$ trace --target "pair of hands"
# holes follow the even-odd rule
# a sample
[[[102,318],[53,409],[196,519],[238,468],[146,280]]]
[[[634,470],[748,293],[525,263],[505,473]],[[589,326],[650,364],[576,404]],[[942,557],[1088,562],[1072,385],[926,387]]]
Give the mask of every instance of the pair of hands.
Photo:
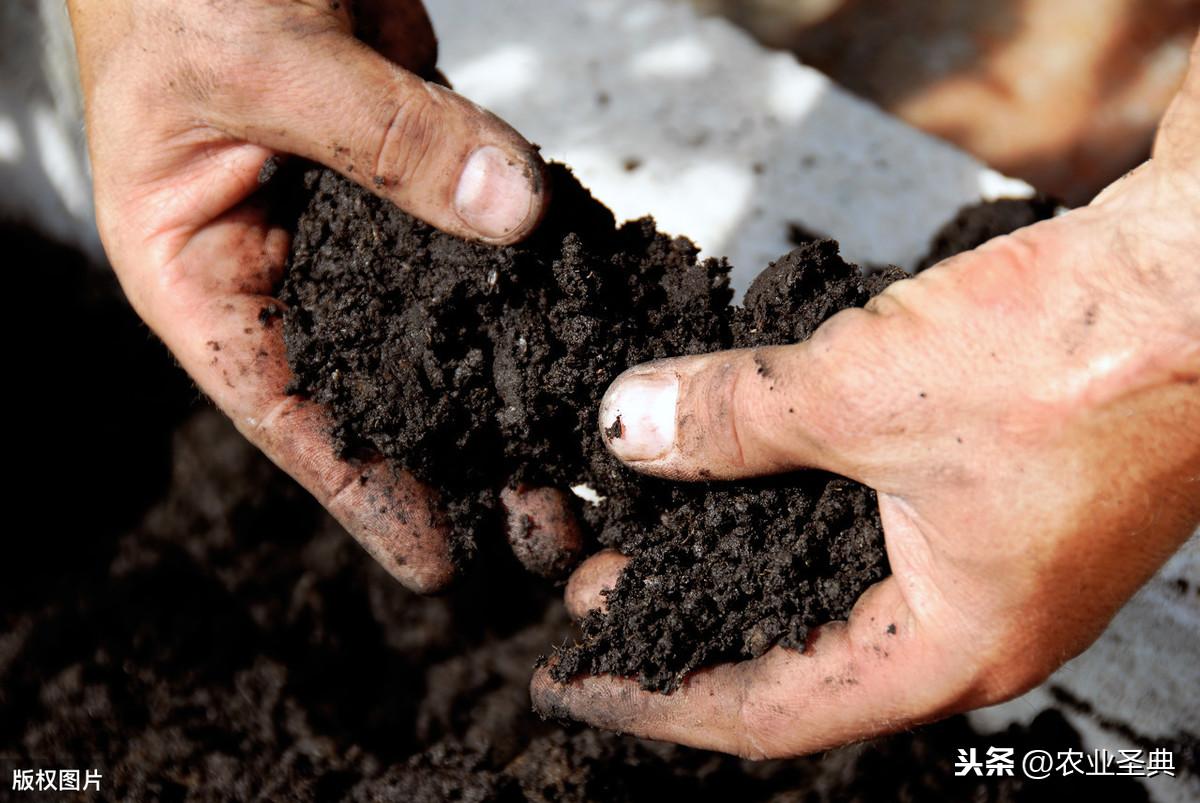
[[[864,594],[847,622],[825,626],[804,655],[777,648],[756,660],[699,672],[671,697],[647,693],[625,678],[586,678],[561,686],[540,671],[531,685],[536,707],[627,732],[751,756],[775,756],[811,751],[1012,697],[1032,686],[1093,641],[1117,609],[1190,533],[1200,515],[1200,277],[1191,260],[1200,242],[1200,74],[1194,69],[1163,125],[1153,161],[1113,186],[1090,206],[997,240],[892,287],[864,309],[842,312],[801,345],[662,361],[632,369],[615,382],[601,407],[601,427],[621,416],[625,436],[610,444],[619,458],[643,472],[684,480],[706,475],[729,479],[814,466],[851,477],[877,489],[893,575]],[[248,438],[313,493],[400,582],[424,592],[444,586],[451,575],[434,492],[407,475],[367,470],[335,459],[320,409],[284,393],[288,375],[280,331],[258,320],[283,269],[289,242],[254,197],[259,167],[274,153],[296,154],[327,164],[424,220],[455,234],[501,244],[516,241],[536,227],[545,203],[540,161],[532,147],[502,121],[421,75],[431,74],[437,47],[422,7],[403,0],[211,0],[183,5],[162,0],[70,0],[85,93],[100,234],[133,307]],[[624,559],[606,551],[589,559],[567,584],[568,607],[577,615],[601,604]],[[511,512],[543,521],[562,520],[557,491],[505,494]],[[775,392],[767,393],[754,358],[769,360]],[[354,23],[369,32],[374,51],[352,37]]]

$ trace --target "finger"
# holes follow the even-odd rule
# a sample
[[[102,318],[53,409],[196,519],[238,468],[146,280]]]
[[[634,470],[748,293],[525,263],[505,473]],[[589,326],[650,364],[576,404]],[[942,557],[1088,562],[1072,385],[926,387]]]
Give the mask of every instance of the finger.
[[[279,319],[283,307],[269,294],[286,258],[288,239],[284,232],[265,230],[261,213],[241,206],[195,234],[157,279],[141,274],[149,282],[135,293],[144,316],[200,387],[229,416],[244,435],[316,497],[386,570],[407,586],[424,594],[445,586],[453,576],[445,529],[438,516],[436,494],[409,475],[377,462],[353,465],[337,458],[329,439],[329,423],[320,407],[284,392],[290,378]]]
[[[443,231],[495,243],[513,243],[528,234],[540,220],[546,200],[545,168],[535,148],[503,121],[451,91],[399,67],[339,29],[333,28],[285,42],[269,61],[252,61],[253,74],[238,81],[218,105],[216,125],[228,134],[274,150],[297,154],[325,164]]]
[[[620,573],[630,559],[613,549],[605,549],[589,557],[573,572],[568,582],[564,596],[567,609],[573,619],[581,619],[593,610],[607,611],[607,601],[605,593],[614,588]]]
[[[594,726],[639,736],[756,758],[792,756],[894,731],[965,708],[973,701],[972,670],[961,654],[929,637],[909,613],[896,580],[891,577],[866,592],[847,622],[821,627],[803,653],[777,646],[756,660],[697,671],[672,695],[641,690],[636,680],[606,676],[584,676],[562,685],[553,680],[548,667],[539,668],[530,685],[535,710],[547,717],[580,719]]]
[[[565,495],[556,489],[519,487],[502,489],[501,500],[507,514],[507,536],[514,554],[529,571],[540,576],[553,579],[564,576],[577,562],[583,547],[582,534]]]
[[[599,425],[604,441],[613,454],[638,471],[673,479],[727,479],[781,472],[803,467],[818,467],[859,479],[857,468],[839,448],[851,412],[843,405],[841,388],[855,368],[850,361],[838,366],[836,373],[815,365],[813,341],[793,345],[738,350],[656,361],[629,369],[612,383],[600,404]]]

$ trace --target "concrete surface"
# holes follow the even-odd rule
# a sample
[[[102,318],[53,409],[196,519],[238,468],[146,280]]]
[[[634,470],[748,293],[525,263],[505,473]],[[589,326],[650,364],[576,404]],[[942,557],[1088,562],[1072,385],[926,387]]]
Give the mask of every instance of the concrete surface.
[[[661,0],[592,0],[586,3],[434,1],[427,3],[442,40],[442,69],[460,91],[502,115],[543,147],[547,156],[569,162],[588,186],[623,218],[653,213],[667,231],[689,234],[710,254],[730,256],[741,288],[771,259],[788,250],[787,231],[792,221],[839,239],[850,260],[910,266],[922,255],[932,233],[962,205],[984,198],[1029,194],[1029,186],[1004,178],[953,148],[921,134],[841,91],[786,55],[767,52],[725,21],[698,18],[690,8]],[[1031,717],[1053,702],[1049,688],[1059,686],[1094,709],[1092,714],[1065,708],[1093,748],[1129,747],[1121,733],[1137,734],[1154,747],[1200,726],[1200,533],[1123,610],[1098,643],[1055,675],[1048,684],[1013,702],[975,715],[977,723],[993,726]],[[77,103],[69,81],[70,57],[61,4],[55,0],[7,0],[0,12],[0,212],[36,221],[51,233],[96,252]],[[1181,802],[1200,799],[1200,775],[1157,779],[1147,783],[1156,800]]]
[[[94,215],[72,40],[64,2],[53,0],[4,0],[0,5],[0,214],[37,223],[47,234],[77,246],[98,260],[104,256],[94,224]]]
[[[766,51],[723,19],[702,19],[683,4],[605,0],[582,3],[545,4],[527,0],[482,4],[459,0],[427,2],[441,41],[441,65],[456,89],[504,117],[556,159],[569,163],[591,189],[623,218],[653,213],[664,230],[689,235],[710,254],[728,255],[735,267],[735,283],[743,287],[767,262],[788,250],[788,224],[794,221],[839,240],[851,261],[913,265],[923,254],[933,232],[965,204],[986,197],[1030,194],[1025,184],[1009,181],[957,150],[916,131],[838,89],[819,73],[799,67],[790,55]]]

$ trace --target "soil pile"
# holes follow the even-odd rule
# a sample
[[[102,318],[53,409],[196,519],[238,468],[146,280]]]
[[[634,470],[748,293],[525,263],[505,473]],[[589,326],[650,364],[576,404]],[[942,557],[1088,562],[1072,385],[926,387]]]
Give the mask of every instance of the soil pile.
[[[863,590],[888,572],[874,494],[851,481],[813,472],[743,484],[678,484],[647,479],[622,467],[607,451],[595,424],[599,401],[611,380],[630,365],[665,356],[797,341],[841,308],[861,304],[899,274],[896,270],[867,279],[840,258],[832,241],[806,243],[764,271],[738,309],[729,305],[728,265],[722,260],[700,260],[691,241],[662,235],[648,218],[617,227],[611,213],[588,194],[561,165],[553,168],[555,198],[548,218],[529,242],[505,249],[469,243],[434,230],[330,171],[313,169],[304,178],[311,199],[301,215],[281,299],[294,387],[332,411],[337,444],[346,456],[367,448],[391,457],[443,491],[449,501],[460,558],[466,562],[475,548],[472,533],[499,532],[497,490],[506,485],[590,486],[605,501],[577,509],[597,539],[634,559],[609,601],[610,615],[588,617],[580,645],[560,653],[556,673],[607,672],[638,676],[645,687],[669,692],[688,671],[714,662],[754,657],[778,642],[801,649],[811,626],[844,617]]]

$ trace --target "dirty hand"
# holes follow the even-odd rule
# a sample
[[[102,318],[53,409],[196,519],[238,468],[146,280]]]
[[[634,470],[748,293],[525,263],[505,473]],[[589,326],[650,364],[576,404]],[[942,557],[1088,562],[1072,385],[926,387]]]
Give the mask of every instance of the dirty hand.
[[[814,466],[856,479],[877,490],[892,575],[866,591],[845,622],[822,627],[804,653],[775,647],[756,660],[698,671],[672,696],[642,691],[632,678],[582,677],[560,686],[542,668],[531,683],[535,706],[545,714],[575,717],[600,727],[753,757],[794,755],[893,731],[956,712],[1004,701],[1033,687],[1093,641],[1118,609],[1194,529],[1200,516],[1200,179],[1200,62],[1195,57],[1188,83],[1164,121],[1152,161],[1105,191],[1092,205],[999,239],[891,287],[864,308],[841,312],[799,345],[667,360],[635,367],[614,381],[600,409],[602,432],[620,415],[624,433],[609,448],[637,471],[673,479],[732,479]],[[568,585],[567,605],[576,617],[603,604],[602,589],[613,587],[625,558],[607,551],[583,564]]]
[[[452,573],[434,493],[409,476],[336,459],[321,410],[283,392],[289,378],[281,332],[269,311],[281,309],[272,296],[290,247],[288,231],[273,225],[256,193],[260,169],[272,154],[294,154],[325,163],[414,215],[452,234],[506,244],[528,235],[543,211],[542,164],[534,148],[502,121],[441,86],[420,79],[433,70],[437,43],[421,3],[402,0],[196,0],[69,0],[85,97],[99,231],[119,279],[133,306],[205,392],[257,446],[314,494],[389,571],[411,588],[428,592],[446,584]],[[516,515],[557,506],[553,492],[506,495]],[[356,22],[379,49],[371,50],[351,35]]]

